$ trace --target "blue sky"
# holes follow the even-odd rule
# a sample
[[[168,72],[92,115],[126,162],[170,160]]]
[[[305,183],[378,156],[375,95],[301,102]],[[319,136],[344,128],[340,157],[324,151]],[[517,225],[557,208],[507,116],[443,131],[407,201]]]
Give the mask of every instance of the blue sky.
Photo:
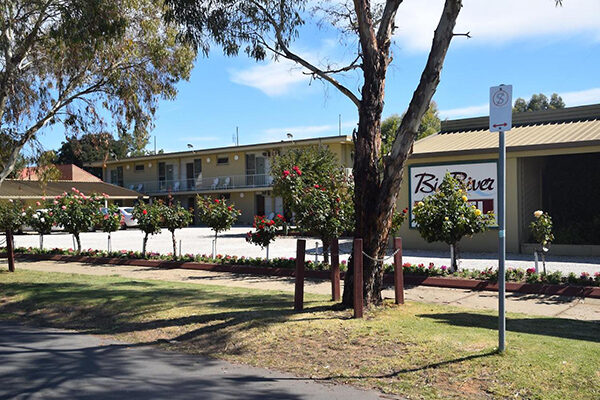
[[[562,9],[554,6],[554,0],[511,0],[495,1],[465,0],[455,32],[471,32],[472,38],[457,37],[453,39],[445,64],[440,85],[434,97],[443,119],[487,115],[489,87],[502,83],[513,85],[514,97],[529,98],[532,93],[560,93],[568,106],[600,103],[600,0],[564,0]],[[357,121],[357,111],[352,102],[332,87],[310,79],[298,68],[287,62],[268,61],[257,63],[242,55],[234,58],[223,57],[216,47],[207,58],[198,57],[190,81],[178,84],[179,94],[175,100],[161,102],[152,136],[156,136],[157,147],[169,151],[185,150],[189,142],[195,149],[232,145],[232,136],[238,126],[240,144],[284,140],[288,132],[299,138],[333,135],[338,134],[338,115],[342,115],[342,133],[350,134]],[[394,60],[388,73],[384,117],[404,111],[419,79],[444,0],[405,0],[399,10],[396,23],[398,27],[393,46]],[[354,47],[341,46],[335,32],[316,28],[309,21],[292,47],[313,61],[348,60]],[[39,138],[47,149],[57,148],[65,137],[61,130],[54,129]],[[349,86],[358,89],[360,78],[351,74],[341,79]]]

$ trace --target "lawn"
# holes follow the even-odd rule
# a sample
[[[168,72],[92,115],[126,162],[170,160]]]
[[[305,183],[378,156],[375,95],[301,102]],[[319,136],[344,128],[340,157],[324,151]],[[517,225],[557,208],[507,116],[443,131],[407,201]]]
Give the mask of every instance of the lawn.
[[[535,399],[585,399],[600,398],[600,323],[509,314],[507,324],[507,353],[500,355],[495,353],[497,320],[493,313],[411,302],[401,307],[391,304],[366,312],[363,320],[350,319],[352,312],[335,310],[325,296],[307,295],[305,312],[293,312],[293,294],[289,293],[156,281],[133,280],[111,276],[104,277],[27,271],[23,270],[12,274],[2,270],[0,274],[0,318],[25,320],[42,325],[68,328],[96,334],[109,335],[131,342],[155,344],[166,349],[199,354],[289,372],[316,380],[350,384],[414,398],[444,398],[476,399],[499,398]]]

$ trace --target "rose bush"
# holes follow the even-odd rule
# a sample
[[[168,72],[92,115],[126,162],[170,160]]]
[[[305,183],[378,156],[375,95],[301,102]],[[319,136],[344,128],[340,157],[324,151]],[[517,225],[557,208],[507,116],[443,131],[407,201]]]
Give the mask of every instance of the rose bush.
[[[135,205],[132,214],[138,223],[138,227],[144,234],[142,248],[142,255],[145,256],[146,252],[147,243],[149,235],[160,233],[161,229],[161,205],[156,203],[150,204],[149,205],[142,201]]]
[[[544,272],[546,272],[545,265],[545,254],[548,250],[548,248],[554,239],[554,236],[552,232],[553,224],[552,219],[549,214],[540,210],[536,210],[534,213],[534,220],[530,224],[530,230],[534,240],[540,245],[539,249],[542,257],[542,261]]]
[[[170,232],[172,237],[173,255],[174,259],[176,259],[177,250],[176,243],[175,230],[187,227],[192,221],[192,214],[178,203],[174,204],[173,203],[169,205],[162,205],[160,212],[162,219],[162,225]]]
[[[122,227],[124,219],[117,205],[112,204],[107,207],[102,209],[102,216],[99,223],[100,227],[102,231],[108,234],[108,251],[112,251],[111,240],[111,233],[117,231]]]
[[[264,216],[255,216],[253,226],[255,228],[255,232],[247,232],[246,241],[267,249],[267,260],[269,257],[269,245],[276,238],[278,229],[282,227],[285,223],[285,219],[281,214],[277,214],[273,219],[269,219]]]
[[[47,200],[43,199],[43,202],[36,201],[36,207],[42,207],[35,209],[30,206],[26,209],[26,219],[25,224],[29,226],[40,235],[40,248],[43,248],[43,243],[44,235],[50,234],[52,229],[56,224],[56,219],[54,213],[51,209],[51,205]]]
[[[214,247],[214,253],[216,253],[216,246],[218,233],[224,231],[229,230],[236,221],[241,213],[241,211],[237,210],[233,204],[229,205],[225,199],[212,198],[209,196],[202,196],[198,195],[196,199],[199,220],[210,228],[215,232]]]

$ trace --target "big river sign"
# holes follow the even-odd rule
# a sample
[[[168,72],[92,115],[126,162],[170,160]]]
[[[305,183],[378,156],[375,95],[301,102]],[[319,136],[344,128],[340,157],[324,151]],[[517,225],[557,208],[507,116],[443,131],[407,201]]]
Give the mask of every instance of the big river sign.
[[[446,172],[449,172],[455,178],[466,182],[467,186],[469,202],[477,207],[484,213],[490,212],[495,212],[497,203],[498,190],[497,179],[497,164],[494,160],[490,162],[480,162],[457,164],[447,164],[410,166],[409,171],[409,184],[410,192],[409,199],[411,215],[413,206],[426,197],[434,193],[443,180]],[[411,217],[411,227],[415,227],[415,224]]]

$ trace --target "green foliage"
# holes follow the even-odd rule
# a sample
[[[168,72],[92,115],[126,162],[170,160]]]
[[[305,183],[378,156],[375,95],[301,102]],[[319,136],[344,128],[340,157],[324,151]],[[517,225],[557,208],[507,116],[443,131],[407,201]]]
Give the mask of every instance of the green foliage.
[[[112,204],[105,209],[103,214],[100,220],[100,226],[103,232],[108,233],[117,231],[121,228],[123,221],[123,217],[119,210],[118,205]]]
[[[408,212],[408,208],[404,208],[403,210],[398,212],[398,211],[393,214],[391,226],[390,230],[390,234],[393,236],[398,232],[402,224],[405,220],[407,216]]]
[[[66,232],[73,234],[76,240],[77,247],[77,251],[81,251],[81,245],[79,237],[80,233],[90,230],[99,222],[101,214],[102,201],[105,197],[98,196],[94,194],[87,196],[73,186],[70,193],[64,192],[61,196],[56,196],[50,208],[57,223],[63,227]]]
[[[160,209],[162,220],[162,224],[166,229],[173,233],[176,229],[181,229],[187,227],[192,221],[192,214],[186,209],[180,205],[180,202],[175,204],[168,205],[163,205]]]
[[[484,232],[494,222],[493,214],[484,214],[473,205],[469,205],[467,195],[466,184],[454,178],[447,173],[436,192],[417,204],[413,209],[414,215],[418,230],[423,238],[429,242],[441,241],[453,246],[466,236],[471,236],[477,233]]]
[[[274,219],[269,219],[263,216],[255,216],[253,226],[255,228],[255,232],[248,232],[246,238],[247,242],[260,246],[262,248],[268,247],[270,243],[274,240],[277,234],[278,228],[282,227],[285,222],[285,218],[281,214],[277,214]]]
[[[46,201],[43,202],[36,202],[36,206],[42,208],[35,209],[31,206],[26,209],[26,220],[25,224],[31,227],[36,232],[41,235],[46,235],[51,233],[52,227],[56,225],[56,219],[51,207],[50,202]]]
[[[57,164],[74,164],[82,168],[85,164],[97,161],[113,159],[121,159],[126,157],[129,150],[136,150],[130,148],[127,135],[119,139],[115,139],[112,134],[104,132],[98,133],[86,133],[78,137],[74,136],[66,138],[62,143],[57,153]]]
[[[538,94],[533,94],[529,101],[522,98],[516,98],[513,108],[513,113],[527,112],[548,110],[565,108],[565,104],[561,97],[556,93],[552,93],[550,100],[548,100],[547,96],[542,93]]]
[[[7,201],[3,200],[0,200],[0,230],[4,231],[8,231],[15,232],[19,230],[26,219],[26,213],[23,207],[23,203],[19,201],[13,201],[12,199]]]
[[[196,199],[198,214],[200,221],[215,231],[215,236],[220,232],[229,230],[236,221],[241,212],[234,207],[234,205],[228,205],[225,199],[212,198],[209,196],[202,196],[198,195]]]
[[[137,222],[139,229],[147,235],[153,235],[161,232],[161,211],[162,205],[158,203],[147,204],[143,201],[139,201],[134,207],[132,214]]]
[[[540,210],[534,211],[534,220],[530,224],[530,230],[535,241],[540,244],[543,249],[547,248],[554,239],[552,231],[553,226],[552,219],[549,214]]]
[[[439,113],[436,102],[432,101],[424,115],[419,126],[417,140],[439,132],[441,128],[441,122],[439,117]],[[397,131],[400,126],[404,114],[401,116],[397,114],[393,114],[381,122],[382,148],[381,153],[385,155],[389,153],[396,136]]]

